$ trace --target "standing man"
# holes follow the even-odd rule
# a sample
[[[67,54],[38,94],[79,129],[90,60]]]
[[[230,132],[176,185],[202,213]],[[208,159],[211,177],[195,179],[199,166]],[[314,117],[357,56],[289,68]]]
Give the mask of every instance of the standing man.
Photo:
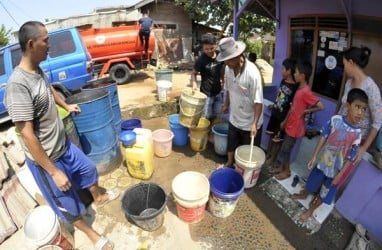
[[[208,96],[203,110],[202,116],[210,120],[215,115],[213,111],[217,109],[213,106],[217,105],[219,100],[222,87],[221,78],[222,80],[222,70],[223,62],[218,62],[216,59],[217,55],[216,50],[216,38],[212,33],[207,33],[201,36],[201,44],[203,51],[201,55],[195,63],[193,71],[191,76],[192,86],[194,90],[198,89],[196,76],[200,73],[201,77],[200,91]]]
[[[222,38],[219,44],[219,53],[217,57],[217,61],[224,61],[227,67],[225,69],[225,89],[227,92],[226,98],[222,110],[223,112],[227,112],[229,107],[230,109],[227,154],[227,161],[224,166],[227,167],[232,167],[234,160],[234,150],[240,145],[250,144],[251,137],[254,136],[254,145],[260,146],[263,120],[263,91],[261,81],[261,76],[259,71],[253,63],[246,59],[243,53],[246,47],[244,43],[240,41],[235,41],[232,37]]]
[[[96,207],[100,207],[117,198],[119,194],[117,190],[101,193],[97,182],[98,176],[95,165],[73,144],[66,137],[63,123],[59,117],[56,107],[56,103],[70,112],[80,112],[79,106],[75,104],[69,105],[60,97],[48,82],[47,77],[38,65],[47,58],[49,46],[47,30],[41,22],[30,21],[23,24],[19,31],[19,41],[22,54],[20,63],[14,70],[6,86],[4,103],[11,118],[20,132],[22,139],[22,143],[26,156],[26,162],[33,176],[45,199],[60,219],[66,221],[85,233],[95,246],[95,249],[113,249],[113,243],[104,237],[100,235],[87,224],[82,217],[85,207],[75,190],[88,188],[94,199]]]
[[[148,13],[143,13],[143,17],[139,19],[140,28],[139,33],[140,42],[141,44],[144,48],[146,56],[148,56],[149,41],[151,29],[153,24],[153,20],[148,16]]]

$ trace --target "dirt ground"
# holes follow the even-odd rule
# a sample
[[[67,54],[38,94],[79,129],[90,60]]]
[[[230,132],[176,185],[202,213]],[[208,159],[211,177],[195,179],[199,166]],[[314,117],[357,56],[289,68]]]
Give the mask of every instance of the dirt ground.
[[[344,249],[352,232],[348,225],[339,218],[333,216],[324,224],[319,232],[309,236],[306,231],[294,224],[292,220],[258,187],[270,177],[265,170],[261,172],[259,180],[255,187],[248,189],[241,195],[238,203],[232,215],[224,219],[215,217],[210,212],[206,211],[203,220],[195,224],[186,224],[177,217],[176,205],[171,198],[171,184],[174,177],[181,172],[188,170],[197,171],[208,176],[213,172],[218,164],[225,162],[225,158],[217,155],[214,151],[213,144],[208,143],[206,151],[194,152],[188,145],[181,147],[173,147],[172,153],[166,158],[155,157],[155,170],[152,178],[143,182],[153,182],[163,187],[169,197],[164,216],[164,225],[155,232],[147,232],[139,228],[127,220],[121,206],[121,197],[103,208],[96,208],[92,205],[85,216],[95,229],[113,241],[117,250],[132,249],[159,249],[180,249],[184,250],[205,249]],[[169,129],[168,115],[176,112],[176,103],[182,89],[189,84],[190,71],[174,71],[173,76],[173,83],[170,101],[168,106],[158,101],[154,71],[141,71],[134,75],[130,83],[118,85],[119,100],[123,119],[135,116],[142,119],[143,127],[153,130],[161,128]],[[143,181],[129,176],[124,162],[118,168],[107,174],[100,177],[100,184],[109,188],[118,188],[123,194],[128,187]],[[21,229],[1,245],[0,249],[35,249],[26,244]],[[92,245],[83,233],[76,231],[74,235],[76,249],[84,250],[93,249]],[[140,118],[140,113],[131,110],[148,109],[152,111],[144,112],[147,116]]]

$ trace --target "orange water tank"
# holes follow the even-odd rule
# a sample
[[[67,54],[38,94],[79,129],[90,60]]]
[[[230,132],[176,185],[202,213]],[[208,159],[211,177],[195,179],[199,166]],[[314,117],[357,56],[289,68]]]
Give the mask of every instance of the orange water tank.
[[[134,53],[143,51],[144,49],[140,42],[139,37],[139,25],[126,25],[126,26],[92,29],[87,29],[80,32],[82,38],[87,48],[93,59],[127,53],[131,53],[134,57]],[[149,46],[149,55],[154,50],[155,40],[153,32],[152,31],[150,35]]]

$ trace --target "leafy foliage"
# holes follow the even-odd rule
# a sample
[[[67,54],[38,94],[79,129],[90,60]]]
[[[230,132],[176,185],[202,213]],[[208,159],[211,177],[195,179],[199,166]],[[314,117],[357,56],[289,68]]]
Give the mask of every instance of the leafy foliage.
[[[175,5],[182,6],[189,15],[190,18],[197,22],[203,21],[208,25],[217,25],[221,26],[224,30],[232,20],[233,9],[233,5],[230,0],[225,0],[217,1],[213,3],[209,0],[175,0]]]
[[[7,29],[4,24],[1,24],[0,31],[0,47],[7,45],[9,41],[9,36],[11,32],[11,29]]]
[[[197,22],[204,22],[208,25],[219,25],[225,31],[229,24],[233,22],[233,0],[220,0],[212,1],[215,3],[211,3],[211,0],[175,0],[176,4],[183,7],[188,14],[189,14],[190,18]],[[273,20],[248,12],[246,12],[241,15],[239,27],[240,39],[245,41],[255,31],[263,35],[267,33],[274,33],[275,29],[275,24]]]

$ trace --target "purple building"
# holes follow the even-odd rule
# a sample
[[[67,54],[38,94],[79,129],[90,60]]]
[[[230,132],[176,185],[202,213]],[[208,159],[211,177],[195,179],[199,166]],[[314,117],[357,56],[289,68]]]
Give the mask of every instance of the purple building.
[[[264,93],[265,98],[272,100],[281,78],[282,61],[289,56],[310,61],[314,67],[311,79],[312,89],[320,98],[325,106],[325,110],[315,114],[315,126],[320,127],[335,113],[339,106],[345,82],[343,63],[340,53],[351,46],[360,46],[364,45],[370,48],[372,52],[368,66],[365,70],[377,83],[382,84],[382,70],[380,70],[382,59],[380,55],[382,51],[382,0],[322,0],[318,1],[306,0],[235,0],[234,17],[234,36],[238,38],[238,21],[243,11],[249,11],[273,18],[277,23],[273,83],[272,87],[265,88]],[[360,223],[379,239],[382,240],[382,171],[377,169],[374,165],[367,160],[363,160],[358,167],[344,192],[335,205],[340,213],[351,222]],[[266,145],[268,138],[263,134],[262,146]],[[298,142],[294,151],[294,157],[299,149]],[[265,126],[267,121],[265,116]]]

